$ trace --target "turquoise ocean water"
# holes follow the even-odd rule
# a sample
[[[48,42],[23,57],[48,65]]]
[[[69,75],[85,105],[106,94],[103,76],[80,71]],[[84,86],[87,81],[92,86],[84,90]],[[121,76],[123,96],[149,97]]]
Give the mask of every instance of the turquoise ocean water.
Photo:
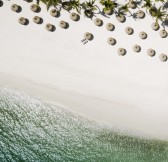
[[[72,113],[57,106],[57,107],[28,96],[24,94],[5,88],[0,88],[0,162],[168,162],[168,142],[164,141],[144,139],[131,136],[115,131],[104,124],[92,121]]]

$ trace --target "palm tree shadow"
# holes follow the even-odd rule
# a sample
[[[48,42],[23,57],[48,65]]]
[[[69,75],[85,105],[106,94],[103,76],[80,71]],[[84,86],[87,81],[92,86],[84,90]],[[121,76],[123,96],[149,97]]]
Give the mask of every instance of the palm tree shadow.
[[[164,9],[166,9],[167,11],[168,7],[168,1],[164,3],[163,8]]]
[[[137,6],[142,4],[142,1],[144,0],[138,0],[140,1],[136,0],[135,3],[136,1]]]
[[[164,20],[166,21],[163,21],[161,25],[162,25],[165,30],[165,27],[168,27],[168,20]]]
[[[110,16],[107,16],[104,12],[100,11],[100,14],[105,17],[108,18],[110,18]]]
[[[131,17],[136,21],[136,20],[140,18],[137,17],[137,13],[133,13]]]

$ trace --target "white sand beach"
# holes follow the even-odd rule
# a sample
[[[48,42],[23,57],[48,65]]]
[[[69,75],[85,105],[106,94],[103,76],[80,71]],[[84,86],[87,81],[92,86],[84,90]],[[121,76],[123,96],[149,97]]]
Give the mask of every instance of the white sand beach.
[[[133,18],[127,18],[126,23],[119,23],[113,15],[111,18],[103,18],[99,15],[96,16],[103,19],[104,23],[102,27],[95,26],[93,22],[82,15],[79,22],[73,22],[69,17],[69,13],[64,10],[62,15],[58,18],[51,17],[43,4],[41,13],[34,13],[30,11],[30,4],[17,0],[5,1],[3,7],[0,8],[0,13],[1,17],[0,22],[0,85],[21,91],[49,102],[63,105],[71,110],[94,119],[107,122],[117,127],[123,128],[132,132],[141,132],[142,134],[161,139],[168,139],[168,75],[167,71],[168,67],[168,62],[161,62],[158,55],[162,53],[168,54],[167,38],[160,38],[159,33],[151,29],[151,25],[154,20],[147,14],[145,19],[135,21]],[[95,38],[84,46],[81,42],[84,32],[91,32]],[[10,7],[13,3],[20,4],[22,8],[22,13],[16,13],[11,11]],[[25,26],[18,24],[18,18],[22,16],[29,19],[29,24]],[[49,32],[44,28],[47,23],[55,24],[56,28],[55,32]],[[32,18],[37,15],[43,18],[43,24],[39,25],[33,23]],[[61,29],[58,24],[60,20],[68,21],[69,25],[69,29]],[[111,36],[117,40],[116,46],[111,46],[107,44],[107,38]],[[116,50],[120,47],[126,48],[127,52],[126,56],[119,56]],[[156,57],[149,57],[145,52],[150,48],[156,49]],[[108,22],[115,24],[115,30],[111,32],[107,31],[105,27]],[[130,36],[125,33],[125,28],[130,25],[134,30],[134,34]],[[138,33],[144,31],[149,35],[146,40],[139,39]],[[140,45],[142,49],[140,53],[133,52],[132,47],[135,44]]]

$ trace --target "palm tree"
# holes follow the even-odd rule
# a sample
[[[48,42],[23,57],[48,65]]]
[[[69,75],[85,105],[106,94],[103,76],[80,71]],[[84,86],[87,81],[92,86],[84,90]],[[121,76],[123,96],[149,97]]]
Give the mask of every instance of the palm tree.
[[[66,10],[68,11],[72,9],[76,9],[76,10],[80,15],[81,7],[80,0],[69,0],[71,1],[62,2],[62,7]]]
[[[122,6],[118,8],[118,15],[123,14],[131,13],[129,14],[132,15],[132,13],[130,12],[128,3],[124,5],[122,5]]]
[[[99,9],[97,5],[95,5],[95,0],[89,0],[89,2],[87,2],[87,1],[82,3],[81,5],[84,10],[85,17],[86,15],[87,17],[92,18],[95,13],[93,12]]]
[[[158,20],[161,20],[159,21],[164,22],[166,20],[167,16],[166,11],[164,11],[163,12],[162,7],[157,8],[159,9],[154,8],[156,9],[150,9],[150,12],[151,16],[155,18],[156,19],[156,23],[158,24]]]
[[[104,8],[103,7],[103,11],[107,14],[111,14],[114,10],[115,12],[115,8],[119,5],[114,1],[110,0],[100,0],[100,4],[102,4]]]
[[[149,8],[149,13],[152,17],[153,15],[153,14],[157,12],[157,7],[156,9],[155,4],[153,5]]]
[[[152,6],[152,1],[150,0],[144,0],[145,4],[141,7],[144,8],[146,8],[146,13],[147,11],[147,10],[151,9],[153,5]]]
[[[37,0],[37,4],[38,6],[40,2],[44,3],[46,5],[47,9],[48,11],[51,6],[52,6],[56,8],[57,6],[61,4],[61,1],[59,0]]]
[[[66,2],[62,2],[61,7],[62,8],[68,11],[72,9],[72,7],[70,5],[70,1],[64,1]]]
[[[70,5],[73,9],[77,9],[76,10],[80,15],[81,9],[81,7],[80,0],[70,0]]]

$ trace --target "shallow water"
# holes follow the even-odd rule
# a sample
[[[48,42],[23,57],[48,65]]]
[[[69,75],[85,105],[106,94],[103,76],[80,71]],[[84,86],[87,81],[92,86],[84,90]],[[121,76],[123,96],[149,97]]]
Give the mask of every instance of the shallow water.
[[[118,132],[104,124],[89,120],[80,116],[71,113],[57,106],[57,107],[30,97],[24,94],[5,88],[0,88],[0,162],[74,162],[168,162],[168,142],[162,141],[145,139],[134,137]]]

